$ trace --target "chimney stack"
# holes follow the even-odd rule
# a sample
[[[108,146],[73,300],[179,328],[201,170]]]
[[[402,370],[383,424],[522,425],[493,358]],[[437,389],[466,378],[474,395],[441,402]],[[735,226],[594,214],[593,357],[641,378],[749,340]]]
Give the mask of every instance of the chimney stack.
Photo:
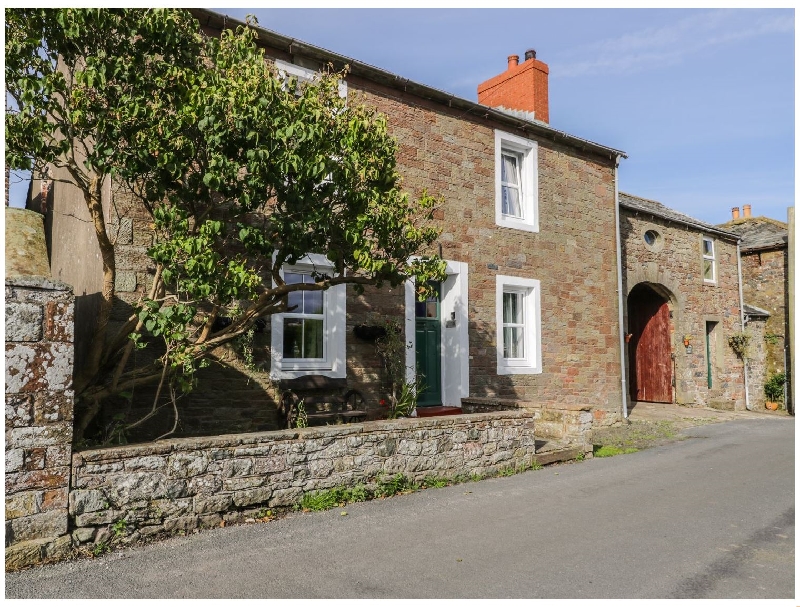
[[[746,218],[751,217],[751,205],[747,204],[748,205],[743,205],[743,216]]]
[[[478,85],[478,103],[492,107],[527,112],[533,112],[536,119],[548,123],[549,119],[549,108],[548,87],[549,69],[546,64],[536,59],[536,50],[530,49],[525,52],[525,61],[520,64],[518,55],[508,55],[508,66],[506,71]]]
[[[734,207],[731,209],[732,213],[732,219],[737,220],[735,219],[739,219],[740,211],[739,207]]]

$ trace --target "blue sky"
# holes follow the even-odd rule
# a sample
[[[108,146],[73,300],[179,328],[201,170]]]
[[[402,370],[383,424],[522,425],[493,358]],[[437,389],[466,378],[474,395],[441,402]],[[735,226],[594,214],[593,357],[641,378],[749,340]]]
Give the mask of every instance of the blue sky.
[[[550,69],[550,124],[556,128],[628,153],[620,168],[620,190],[652,199],[710,223],[728,221],[731,207],[752,204],[753,213],[786,221],[786,208],[794,204],[795,131],[794,114],[795,67],[794,10],[582,9],[308,9],[216,8],[218,12],[242,19],[249,13],[255,14],[261,26],[475,101],[477,84],[507,69],[507,56],[533,48]],[[12,189],[12,199],[24,196],[24,187]]]
[[[263,27],[368,63],[418,82],[476,101],[477,84],[507,69],[507,56],[533,48],[550,69],[550,124],[556,128],[629,153],[620,165],[620,190],[653,199],[707,222],[720,223],[729,220],[731,207],[752,204],[753,213],[786,221],[786,208],[794,204],[795,130],[794,116],[795,90],[794,10],[582,9],[223,9],[211,9],[241,19],[252,12]]]

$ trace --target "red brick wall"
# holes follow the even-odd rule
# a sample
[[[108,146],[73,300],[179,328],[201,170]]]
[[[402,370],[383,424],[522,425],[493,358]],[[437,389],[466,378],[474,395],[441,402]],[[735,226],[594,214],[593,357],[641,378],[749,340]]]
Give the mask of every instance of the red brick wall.
[[[549,123],[548,65],[535,59],[529,59],[516,66],[512,66],[506,71],[486,81],[478,86],[478,102],[492,107],[502,106],[511,109],[535,112],[535,119]]]

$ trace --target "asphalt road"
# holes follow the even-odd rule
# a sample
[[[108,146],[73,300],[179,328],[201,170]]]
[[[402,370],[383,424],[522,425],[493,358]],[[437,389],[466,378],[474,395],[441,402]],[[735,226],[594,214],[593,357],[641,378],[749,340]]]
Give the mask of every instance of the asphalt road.
[[[321,513],[298,513],[277,521],[218,529],[83,561],[70,562],[6,575],[6,598],[586,598],[794,598],[794,417],[715,424],[688,429],[690,439],[637,453],[544,468],[522,474],[353,505]]]

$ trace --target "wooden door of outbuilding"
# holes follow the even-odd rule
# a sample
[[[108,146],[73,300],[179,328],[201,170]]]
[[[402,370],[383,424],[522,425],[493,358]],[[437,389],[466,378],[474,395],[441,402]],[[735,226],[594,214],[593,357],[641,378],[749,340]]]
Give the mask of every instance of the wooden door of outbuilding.
[[[640,284],[630,293],[628,300],[628,309],[629,331],[632,335],[629,344],[631,398],[636,401],[671,403],[673,399],[673,366],[670,335],[670,319],[669,306],[666,300],[650,288]]]

